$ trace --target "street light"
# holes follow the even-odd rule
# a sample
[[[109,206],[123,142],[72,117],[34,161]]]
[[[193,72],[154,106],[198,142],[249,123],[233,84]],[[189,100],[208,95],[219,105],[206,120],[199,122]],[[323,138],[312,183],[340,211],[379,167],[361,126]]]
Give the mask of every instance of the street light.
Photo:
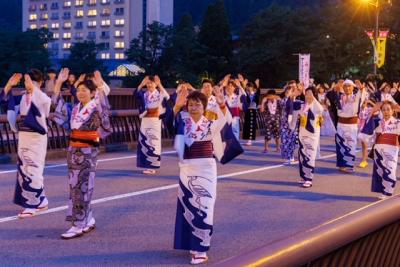
[[[363,2],[370,5],[374,6],[376,11],[375,22],[374,40],[375,46],[376,46],[379,35],[379,17],[381,2],[380,0],[360,0]],[[378,48],[374,47],[374,68],[373,72],[376,77],[377,74],[377,70],[378,68],[377,63],[378,65],[377,57],[378,57],[376,49]],[[391,5],[392,0],[386,0],[384,1]]]

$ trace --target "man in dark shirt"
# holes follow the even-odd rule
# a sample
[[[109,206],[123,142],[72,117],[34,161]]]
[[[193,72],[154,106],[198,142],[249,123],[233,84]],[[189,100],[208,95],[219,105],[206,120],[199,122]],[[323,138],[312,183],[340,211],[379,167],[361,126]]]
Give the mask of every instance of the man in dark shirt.
[[[339,80],[337,84],[331,90],[326,93],[326,97],[329,101],[330,102],[329,111],[331,118],[335,127],[336,128],[337,128],[338,118],[337,111],[339,104],[338,102],[339,98],[338,96],[341,91],[342,89],[343,91],[343,86],[344,80]]]

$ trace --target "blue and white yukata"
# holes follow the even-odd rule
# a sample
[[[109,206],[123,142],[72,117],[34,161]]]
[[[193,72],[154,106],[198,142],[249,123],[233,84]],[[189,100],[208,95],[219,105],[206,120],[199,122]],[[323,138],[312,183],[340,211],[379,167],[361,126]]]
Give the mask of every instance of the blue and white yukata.
[[[177,134],[175,138],[175,148],[178,152],[179,158],[180,175],[177,208],[175,228],[174,248],[199,252],[205,252],[209,250],[213,228],[213,218],[217,189],[217,168],[214,156],[223,164],[228,162],[243,152],[243,150],[235,136],[233,134],[232,129],[227,121],[230,115],[227,111],[225,116],[220,109],[216,109],[216,118],[212,120],[208,119],[204,115],[197,123],[192,119],[188,113],[183,111],[177,114],[176,125]]]
[[[47,119],[49,115],[51,103],[51,99],[35,85],[35,87],[30,95],[27,91],[22,97],[19,106],[19,113],[21,116],[21,122],[16,125],[16,114],[18,110],[15,105],[11,90],[5,96],[4,91],[0,94],[0,101],[7,102],[8,108],[8,119],[12,129],[18,131],[18,164],[17,181],[15,190],[14,203],[25,208],[40,208],[48,205],[48,201],[45,195],[44,186],[44,181],[43,172],[45,164],[45,160],[47,149]]]
[[[372,152],[374,163],[373,167],[371,191],[374,192],[380,193],[387,196],[392,196],[394,192],[397,177],[396,176],[399,148],[400,124],[400,120],[393,117],[386,121],[381,116],[373,116],[368,120],[361,132],[371,137],[376,134],[375,143],[373,147]]]
[[[358,117],[361,107],[361,103],[363,103],[366,95],[365,90],[358,90],[356,94],[348,96],[344,94],[338,94],[338,101],[339,105],[337,113],[338,113],[338,117],[337,132],[335,136],[337,159],[337,167],[342,168],[354,168],[354,166],[356,155],[357,140],[358,130]]]
[[[160,116],[165,113],[169,96],[165,90],[154,90],[152,93],[148,90],[139,90],[137,94],[139,102],[139,109],[141,121],[138,139],[137,156],[137,167],[149,169],[158,169],[161,165],[161,145],[162,123]]]
[[[293,102],[293,116],[291,119],[290,126],[293,131],[295,129],[299,117],[300,118],[299,135],[299,168],[300,176],[303,180],[312,182],[314,174],[316,157],[320,139],[320,128],[322,123],[323,109],[322,105],[316,100],[309,104],[299,100]]]

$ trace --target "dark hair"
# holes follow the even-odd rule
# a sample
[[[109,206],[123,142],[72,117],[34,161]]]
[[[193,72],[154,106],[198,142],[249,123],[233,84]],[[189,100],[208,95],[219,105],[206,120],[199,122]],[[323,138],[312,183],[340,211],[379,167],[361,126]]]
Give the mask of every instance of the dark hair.
[[[44,76],[42,72],[40,70],[36,69],[30,69],[27,73],[30,77],[32,81],[39,82],[43,82],[44,80]]]
[[[310,86],[304,90],[306,91],[304,92],[311,91],[313,92],[311,93],[315,96],[314,97],[318,99],[318,92],[315,86]]]
[[[212,80],[208,79],[203,79],[202,81],[202,85],[206,84],[204,83],[210,83],[213,87],[214,85],[214,84]]]
[[[81,82],[80,82],[77,87],[78,88],[82,85],[89,89],[91,93],[97,90],[97,87],[92,80],[85,80]]]
[[[47,74],[52,74],[50,73],[55,74],[56,74],[56,73],[55,69],[50,68],[47,70]]]
[[[90,73],[86,73],[85,76],[85,80],[90,80],[94,78],[94,73],[92,72]]]
[[[148,80],[153,81],[151,82],[155,82],[155,77],[153,75],[149,75],[151,76],[148,76]]]
[[[208,100],[207,96],[204,94],[198,91],[194,91],[188,95],[187,98],[186,107],[188,107],[189,100],[195,101],[197,102],[201,102],[204,108],[204,111],[207,108]]]
[[[274,89],[270,89],[269,91],[268,89],[267,95],[276,95],[276,91]]]
[[[295,83],[296,84],[297,84],[296,80],[291,80],[287,82],[287,85]]]
[[[252,82],[248,82],[247,84],[247,88],[248,87],[256,88],[255,84]]]
[[[231,85],[235,87],[236,89],[236,85],[234,80],[229,80],[228,85]]]

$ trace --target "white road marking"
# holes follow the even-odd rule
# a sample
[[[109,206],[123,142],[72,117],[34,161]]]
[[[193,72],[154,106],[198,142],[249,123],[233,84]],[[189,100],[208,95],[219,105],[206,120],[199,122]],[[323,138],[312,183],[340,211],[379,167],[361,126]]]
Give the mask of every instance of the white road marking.
[[[177,183],[170,185],[153,188],[122,194],[117,195],[98,199],[92,201],[91,204],[97,204],[121,199],[157,192],[163,191],[179,187]],[[252,173],[278,168],[285,166],[286,165],[280,164],[264,167],[237,172],[221,175],[217,177],[220,179],[231,177]],[[66,210],[68,206],[59,206],[61,207],[52,208],[40,213],[41,214],[35,215],[38,216],[56,212]],[[0,218],[0,223],[11,221],[18,220],[17,216],[8,217]],[[329,158],[336,156],[336,152],[335,154],[329,154],[321,157],[320,159],[324,159]],[[298,161],[293,163],[295,164],[299,162]],[[126,157],[129,158],[131,157]]]

